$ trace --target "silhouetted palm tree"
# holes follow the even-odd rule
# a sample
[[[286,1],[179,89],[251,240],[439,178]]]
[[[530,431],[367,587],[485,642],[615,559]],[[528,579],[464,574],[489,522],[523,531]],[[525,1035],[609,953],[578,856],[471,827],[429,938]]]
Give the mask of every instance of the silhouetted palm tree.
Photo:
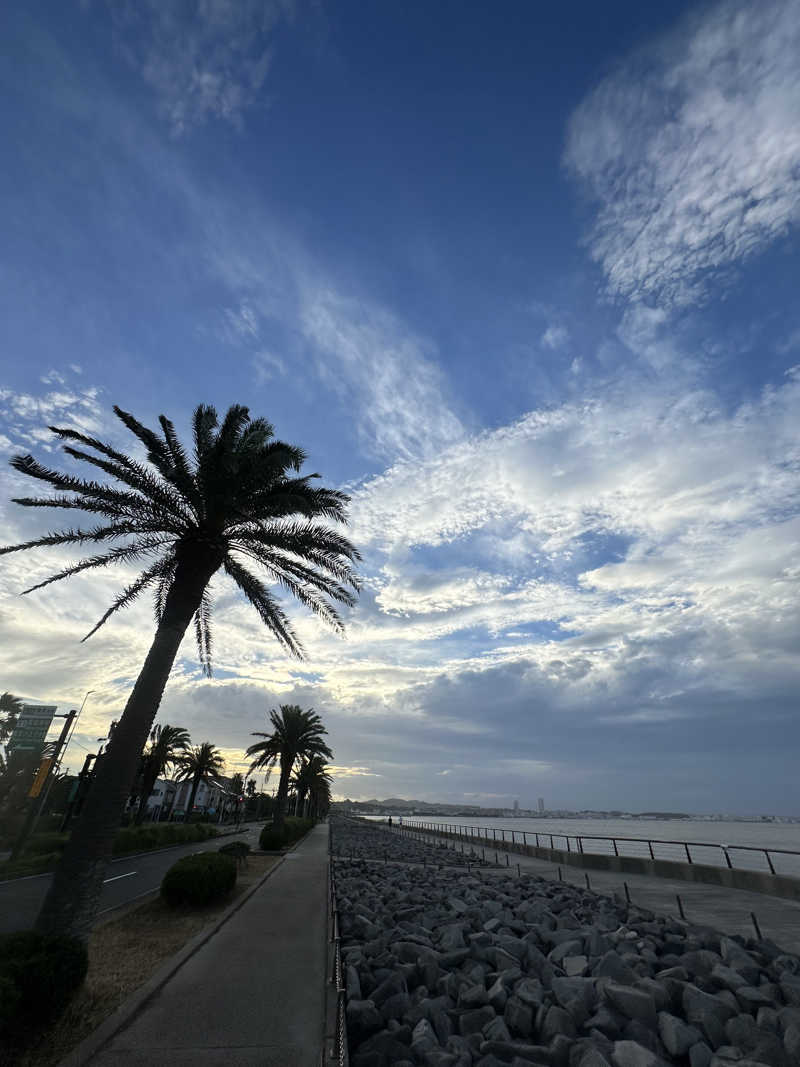
[[[297,815],[307,815],[312,803],[314,792],[319,793],[324,783],[328,784],[333,780],[328,772],[325,758],[321,755],[317,755],[302,760],[291,781],[295,788],[297,796]]]
[[[289,653],[301,656],[302,649],[282,608],[265,584],[244,565],[243,559],[262,566],[270,582],[277,583],[339,631],[343,625],[331,601],[352,605],[359,582],[350,564],[360,556],[350,542],[331,528],[331,522],[344,522],[347,496],[335,490],[312,486],[315,475],[298,476],[305,456],[301,449],[273,439],[273,427],[264,419],[250,420],[246,407],[231,406],[220,427],[214,408],[199,405],[193,417],[194,457],[188,458],[169,419],[160,416],[161,434],[148,430],[131,415],[115,407],[115,414],[146,448],[148,463],[141,463],[98,440],[71,429],[51,428],[72,458],[91,465],[112,480],[101,483],[50,470],[28,454],[12,458],[13,468],[53,487],[57,494],[46,498],[16,498],[21,505],[83,510],[101,516],[100,524],[85,530],[68,529],[0,550],[0,554],[42,546],[120,543],[72,565],[31,588],[39,588],[83,571],[116,563],[142,562],[144,569],[118,596],[90,633],[147,589],[155,591],[156,635],[97,774],[89,800],[58,865],[36,926],[40,931],[88,937],[117,826],[177,651],[189,623],[193,620],[202,664],[210,671],[211,642],[209,582],[220,569],[238,585],[265,625]]]
[[[22,710],[22,700],[9,692],[5,692],[0,695],[0,742],[4,742],[11,734],[16,724],[17,719]]]
[[[176,776],[177,780],[191,779],[192,784],[189,798],[186,808],[187,821],[191,816],[194,806],[197,791],[201,782],[212,783],[218,783],[221,779],[225,761],[221,753],[210,742],[206,741],[190,750],[180,759],[179,770]]]
[[[190,735],[186,729],[165,724],[156,724],[150,734],[150,744],[143,756],[143,767],[140,804],[136,817],[137,824],[143,821],[147,808],[147,801],[158,779],[170,765],[176,765],[185,754],[190,744]]]
[[[259,768],[280,766],[280,776],[272,824],[279,828],[284,821],[290,776],[295,763],[302,758],[309,758],[316,755],[332,758],[332,752],[323,739],[327,732],[319,716],[310,709],[306,711],[295,705],[281,705],[279,711],[271,710],[270,718],[273,729],[271,733],[254,732],[253,736],[264,737],[264,741],[255,743],[247,749],[247,755],[256,757],[251,765],[251,771]]]

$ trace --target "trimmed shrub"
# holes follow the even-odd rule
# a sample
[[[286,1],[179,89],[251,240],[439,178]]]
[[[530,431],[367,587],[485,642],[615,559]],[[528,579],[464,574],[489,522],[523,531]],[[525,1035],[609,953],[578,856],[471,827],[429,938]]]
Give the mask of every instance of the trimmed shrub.
[[[232,857],[215,852],[204,852],[181,858],[167,871],[161,885],[161,895],[170,906],[200,907],[221,899],[233,889],[237,876],[237,863]]]
[[[217,836],[217,831],[215,827],[205,824],[165,823],[153,823],[137,827],[131,826],[118,830],[115,837],[113,851],[114,855],[121,855],[132,852],[145,851],[166,847],[174,844],[189,843],[206,840]]]
[[[24,846],[23,854],[36,855],[40,854],[53,853],[62,851],[66,843],[69,838],[69,834],[54,833],[50,832],[48,833],[38,833],[31,836]]]
[[[86,946],[76,939],[64,937],[47,937],[32,931],[24,931],[0,936],[0,1031],[24,1030],[60,1013],[85,979],[88,968],[88,957]]]
[[[259,842],[260,848],[264,851],[277,851],[285,847],[289,842],[289,838],[286,826],[280,829],[275,828],[270,824],[266,824],[262,830],[260,835]]]
[[[245,842],[237,841],[225,844],[218,849],[219,853],[230,856],[240,863],[245,862],[250,852],[250,846]]]

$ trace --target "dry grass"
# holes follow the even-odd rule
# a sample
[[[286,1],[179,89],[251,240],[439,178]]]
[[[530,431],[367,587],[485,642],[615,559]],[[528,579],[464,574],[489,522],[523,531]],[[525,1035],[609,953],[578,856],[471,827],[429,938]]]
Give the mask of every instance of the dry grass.
[[[24,1049],[19,1049],[6,1060],[0,1051],[0,1062],[9,1067],[51,1067],[91,1033],[166,961],[214,920],[277,862],[278,857],[250,855],[247,866],[241,869],[234,892],[221,903],[192,911],[182,911],[170,908],[158,897],[95,929],[89,940],[89,969],[86,982],[62,1016]]]

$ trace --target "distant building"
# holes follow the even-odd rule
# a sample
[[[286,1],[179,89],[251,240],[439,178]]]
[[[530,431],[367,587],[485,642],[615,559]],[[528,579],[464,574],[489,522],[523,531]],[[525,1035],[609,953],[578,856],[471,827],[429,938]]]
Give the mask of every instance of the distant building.
[[[518,799],[515,799],[513,805],[513,811],[516,816],[519,812],[519,803]]]
[[[544,806],[544,799],[540,797],[538,800],[538,810],[540,814],[543,814],[545,809]]]

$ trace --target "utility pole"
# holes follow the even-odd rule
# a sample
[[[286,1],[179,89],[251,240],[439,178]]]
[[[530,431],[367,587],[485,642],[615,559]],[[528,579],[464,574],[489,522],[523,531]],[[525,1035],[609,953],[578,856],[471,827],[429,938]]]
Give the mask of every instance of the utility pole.
[[[66,720],[56,744],[54,753],[44,776],[40,781],[38,776],[28,795],[29,805],[26,818],[9,860],[13,861],[19,857],[47,798],[54,768],[58,763],[71,728],[79,712],[73,709],[61,717]],[[39,794],[46,787],[45,794],[40,804],[38,800]]]

